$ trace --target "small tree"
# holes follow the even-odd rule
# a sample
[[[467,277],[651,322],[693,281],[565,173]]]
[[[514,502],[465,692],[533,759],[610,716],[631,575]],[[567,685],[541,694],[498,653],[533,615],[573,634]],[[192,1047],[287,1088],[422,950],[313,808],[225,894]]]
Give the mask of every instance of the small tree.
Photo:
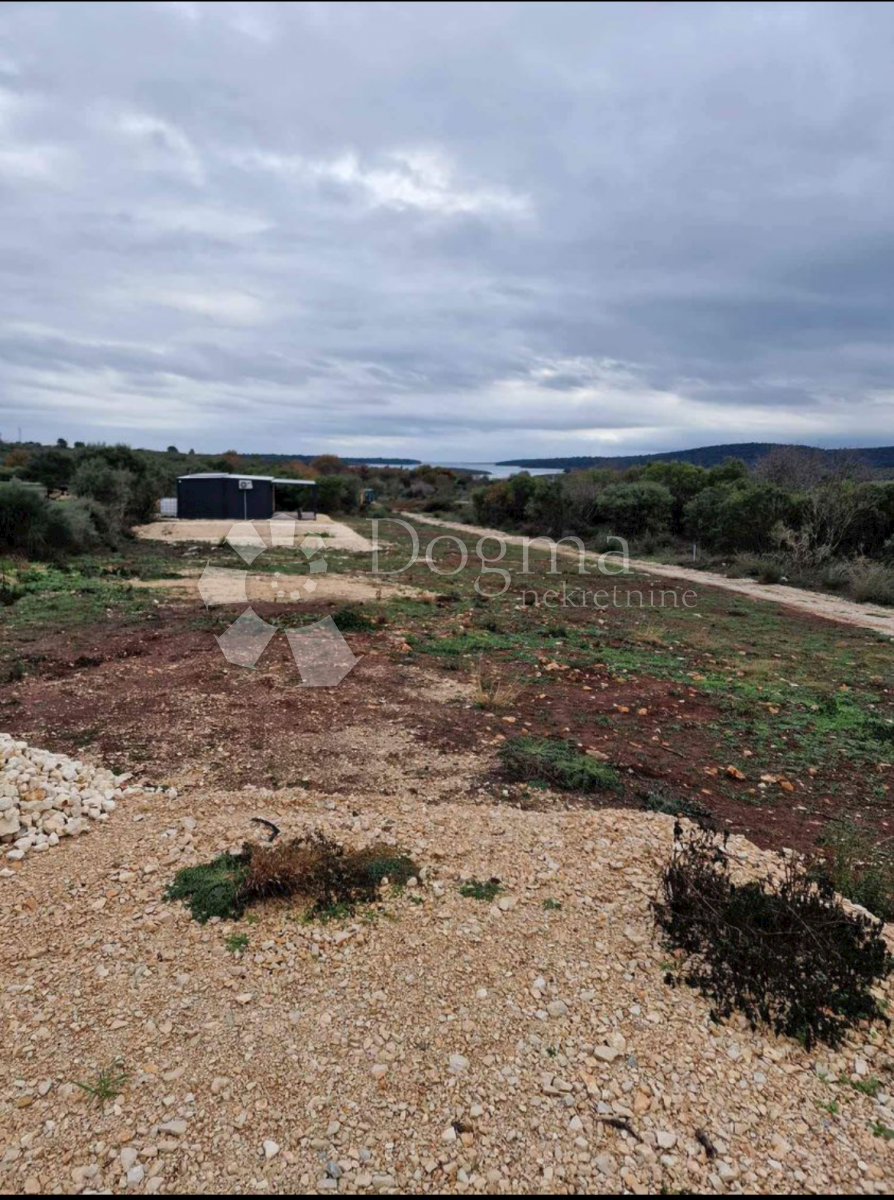
[[[124,523],[134,477],[130,472],[112,466],[102,457],[94,456],[84,459],[78,467],[72,480],[72,489],[76,495],[92,499],[103,505],[107,509],[115,523],[120,526]]]
[[[70,453],[66,450],[54,447],[39,450],[30,456],[22,475],[27,479],[41,484],[51,490],[65,489],[68,485],[74,469],[74,462]]]
[[[317,471],[319,475],[338,475],[344,470],[344,466],[338,456],[331,454],[324,454],[313,459],[311,465]]]
[[[598,499],[599,516],[614,532],[635,536],[669,527],[674,499],[669,489],[661,484],[652,482],[615,483],[604,489]]]

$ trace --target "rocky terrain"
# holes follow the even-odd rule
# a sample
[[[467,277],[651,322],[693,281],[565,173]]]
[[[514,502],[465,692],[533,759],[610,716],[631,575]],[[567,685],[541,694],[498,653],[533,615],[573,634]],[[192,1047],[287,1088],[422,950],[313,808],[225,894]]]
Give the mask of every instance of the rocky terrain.
[[[4,733],[0,733],[0,852],[8,863],[20,861],[29,850],[42,851],[58,845],[60,838],[77,836],[89,830],[91,822],[107,820],[123,795],[132,795],[142,790],[136,786],[126,787],[129,776],[116,776],[109,771],[66,756],[35,748]]]
[[[672,838],[672,819],[620,811],[522,811],[481,800],[449,801],[422,783],[416,796],[364,790],[331,798],[308,789],[131,793],[99,834],[14,863],[0,885],[3,1064],[0,1076],[0,1189],[12,1193],[358,1192],[363,1193],[888,1193],[894,1178],[889,1131],[894,1124],[894,1061],[889,1030],[880,1024],[855,1031],[841,1048],[812,1051],[736,1021],[715,1025],[700,994],[665,982],[668,962],[649,908]],[[330,923],[306,922],[295,904],[266,904],[239,922],[197,924],[163,894],[175,871],[256,836],[255,815],[274,820],[287,835],[322,829],[350,846],[385,840],[409,851],[422,868],[419,884],[368,909]],[[741,872],[767,866],[774,858],[738,836],[731,841]],[[462,894],[462,883],[471,879],[500,881],[493,901]]]

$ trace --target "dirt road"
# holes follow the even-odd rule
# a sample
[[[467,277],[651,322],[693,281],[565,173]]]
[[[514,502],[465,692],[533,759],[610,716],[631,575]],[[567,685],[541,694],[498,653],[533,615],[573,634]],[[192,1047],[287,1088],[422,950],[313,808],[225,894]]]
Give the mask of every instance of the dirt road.
[[[630,568],[634,572],[665,578],[689,581],[704,586],[716,587],[760,600],[773,602],[842,624],[869,629],[894,638],[894,613],[886,613],[878,605],[865,605],[828,595],[783,585],[765,585],[750,579],[734,579],[715,573],[645,560],[630,560]],[[497,530],[413,514],[413,520],[468,534],[494,536],[510,544],[522,544],[526,538]],[[561,545],[559,551],[567,556],[576,557],[578,551]],[[588,552],[586,558],[595,562],[599,556]]]

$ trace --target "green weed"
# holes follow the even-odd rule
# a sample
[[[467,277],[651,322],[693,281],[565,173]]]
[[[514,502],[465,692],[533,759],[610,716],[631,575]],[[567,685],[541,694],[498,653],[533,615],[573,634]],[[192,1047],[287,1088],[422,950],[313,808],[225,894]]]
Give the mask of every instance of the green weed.
[[[461,885],[460,893],[463,897],[489,903],[494,901],[503,889],[498,880],[494,879],[483,881],[472,879]]]
[[[127,1081],[127,1074],[120,1059],[115,1059],[112,1063],[100,1070],[93,1081],[80,1081],[76,1083],[77,1087],[101,1104],[120,1095]]]
[[[614,768],[581,751],[574,743],[558,738],[540,739],[526,736],[512,739],[501,747],[500,756],[509,777],[517,781],[543,781],[565,790],[590,793],[621,788],[620,777]]]

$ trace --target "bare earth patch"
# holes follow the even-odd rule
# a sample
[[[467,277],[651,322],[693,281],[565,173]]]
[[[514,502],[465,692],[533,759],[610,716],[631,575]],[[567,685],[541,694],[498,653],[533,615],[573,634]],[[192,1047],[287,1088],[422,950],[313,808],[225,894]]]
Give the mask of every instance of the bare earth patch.
[[[303,597],[319,601],[338,601],[346,603],[374,601],[400,596],[419,597],[427,595],[423,589],[405,586],[371,576],[322,573],[311,578],[312,591],[306,595],[309,576],[285,576],[247,571],[244,577],[244,602],[291,603]],[[198,600],[201,572],[195,571],[170,578],[129,581],[133,587],[154,589]],[[240,573],[230,567],[216,572],[217,579],[203,585],[205,603],[210,604],[229,604],[234,602],[232,577]],[[242,599],[243,584],[241,577],[236,584],[237,599]]]
[[[136,528],[135,533],[140,539],[176,543],[207,543],[218,544],[229,536],[234,541],[242,540],[254,541],[257,536],[268,546],[299,546],[304,540],[315,536],[322,539],[326,548],[366,553],[373,551],[373,543],[355,530],[322,514],[317,514],[316,520],[296,520],[281,518],[268,521],[192,520],[160,520]]]

